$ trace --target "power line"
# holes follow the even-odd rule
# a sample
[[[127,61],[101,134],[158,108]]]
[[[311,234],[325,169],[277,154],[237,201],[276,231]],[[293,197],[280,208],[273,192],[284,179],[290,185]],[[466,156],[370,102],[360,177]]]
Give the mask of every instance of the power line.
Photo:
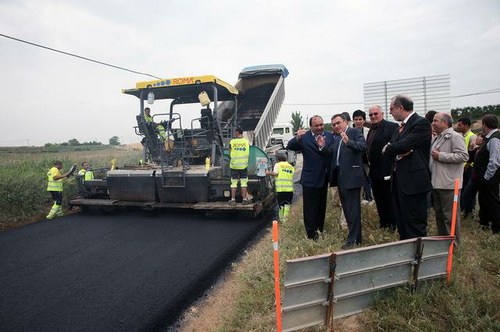
[[[291,106],[321,106],[342,105],[355,105],[364,104],[364,102],[333,102],[331,103],[284,103],[284,105]],[[495,88],[488,90],[484,91],[458,95],[454,96],[450,96],[451,99],[458,98],[473,96],[480,95],[491,94],[496,93],[500,93],[500,88]]]
[[[141,75],[152,77],[158,79],[162,78],[154,75],[133,70],[119,66],[96,60],[75,54],[64,51],[59,50],[28,41],[10,36],[4,34],[0,34],[0,36],[6,38],[20,42],[30,45],[66,55],[78,58],[87,61],[118,69]],[[294,106],[321,106],[344,105],[355,105],[364,104],[364,102],[331,102],[329,103],[286,103],[283,105]],[[478,95],[491,94],[496,93],[500,93],[500,88],[497,88],[485,91],[452,96],[449,98],[459,98]]]
[[[356,105],[363,104],[363,102],[335,102],[333,103],[284,103],[284,105],[295,106],[322,106],[341,105]]]
[[[92,59],[86,57],[71,53],[59,50],[49,47],[38,44],[3,34],[0,34],[0,36],[13,40],[24,43],[41,48],[60,53],[66,55],[78,58],[84,60],[107,66],[118,69],[134,73],[151,77],[158,79],[162,79],[161,78],[151,74],[140,72],[122,67],[115,65]]]
[[[454,96],[451,96],[451,98],[458,98],[472,96],[478,95],[491,94],[496,93],[500,93],[500,88],[497,88],[493,89],[481,92],[471,93]]]

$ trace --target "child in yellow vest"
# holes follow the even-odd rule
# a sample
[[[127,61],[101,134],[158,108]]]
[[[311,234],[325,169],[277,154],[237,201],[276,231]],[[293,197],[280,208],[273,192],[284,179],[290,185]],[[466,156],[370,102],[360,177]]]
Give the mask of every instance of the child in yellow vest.
[[[290,206],[292,202],[293,196],[293,185],[294,167],[286,161],[286,154],[277,154],[278,163],[274,167],[272,172],[266,170],[266,174],[270,175],[275,176],[275,184],[279,209],[279,218],[281,222],[286,222],[287,219],[290,212]]]

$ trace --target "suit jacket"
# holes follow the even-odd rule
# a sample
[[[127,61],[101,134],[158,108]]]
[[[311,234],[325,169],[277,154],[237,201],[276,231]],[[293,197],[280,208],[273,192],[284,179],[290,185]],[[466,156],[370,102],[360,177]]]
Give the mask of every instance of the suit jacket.
[[[370,146],[367,146],[367,151],[370,173],[370,178],[382,180],[387,176],[391,175],[392,167],[392,159],[382,154],[382,149],[391,139],[394,133],[398,128],[398,123],[390,122],[383,120],[379,124],[376,130],[371,129],[368,133],[369,140],[367,142],[371,141]],[[374,135],[373,138],[370,136]]]
[[[327,146],[331,144],[334,138],[332,133],[324,130],[325,144],[325,148],[320,150],[314,137],[311,131],[309,131],[301,137],[300,141],[295,137],[290,140],[287,145],[287,149],[295,151],[301,151],[303,155],[303,165],[301,175],[301,184],[306,187],[315,188],[320,188],[324,186],[325,182],[329,180],[331,161],[331,155],[325,153],[325,149]]]
[[[390,144],[386,146],[384,154],[393,160],[393,166],[392,179],[397,181],[398,185],[396,189],[400,190],[403,194],[408,195],[420,194],[432,190],[429,166],[430,156],[431,137],[432,133],[430,123],[424,118],[415,113],[408,119],[401,133],[397,129],[393,135]],[[403,156],[406,152],[408,155]]]
[[[347,145],[338,136],[328,148],[328,152],[332,154],[332,174],[330,177],[330,185],[345,189],[351,189],[363,187],[364,185],[365,178],[363,166],[363,155],[366,149],[366,143],[362,132],[356,128],[347,128],[346,133],[349,138]],[[336,170],[337,153],[339,153],[339,160],[338,173]]]

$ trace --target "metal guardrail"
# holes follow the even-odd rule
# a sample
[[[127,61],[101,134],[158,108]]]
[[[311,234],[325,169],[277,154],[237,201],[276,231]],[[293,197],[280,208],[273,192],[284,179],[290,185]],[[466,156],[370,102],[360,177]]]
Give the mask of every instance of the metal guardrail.
[[[264,150],[272,134],[273,126],[277,118],[280,109],[285,97],[284,82],[284,77],[281,75],[259,121],[256,126],[254,131],[254,135],[255,139],[254,144]]]
[[[333,320],[358,313],[370,307],[377,296],[383,296],[384,292],[395,287],[411,284],[416,287],[418,281],[428,280],[445,276],[448,253],[453,237],[436,237],[416,238],[407,240],[321,255],[291,260],[287,260],[284,289],[283,310],[283,331],[291,331],[322,324],[331,324]]]

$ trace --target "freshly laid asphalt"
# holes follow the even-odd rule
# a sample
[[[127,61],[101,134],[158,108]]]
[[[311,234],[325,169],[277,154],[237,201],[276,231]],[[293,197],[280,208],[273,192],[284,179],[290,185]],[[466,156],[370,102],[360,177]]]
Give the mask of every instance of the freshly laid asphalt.
[[[269,220],[242,216],[207,219],[199,214],[180,212],[160,212],[131,211],[112,214],[73,214],[50,222],[42,221],[11,231],[0,233],[0,331],[98,331],[165,330],[177,320],[183,311],[212,285],[232,260],[238,256],[258,232],[270,224]]]

